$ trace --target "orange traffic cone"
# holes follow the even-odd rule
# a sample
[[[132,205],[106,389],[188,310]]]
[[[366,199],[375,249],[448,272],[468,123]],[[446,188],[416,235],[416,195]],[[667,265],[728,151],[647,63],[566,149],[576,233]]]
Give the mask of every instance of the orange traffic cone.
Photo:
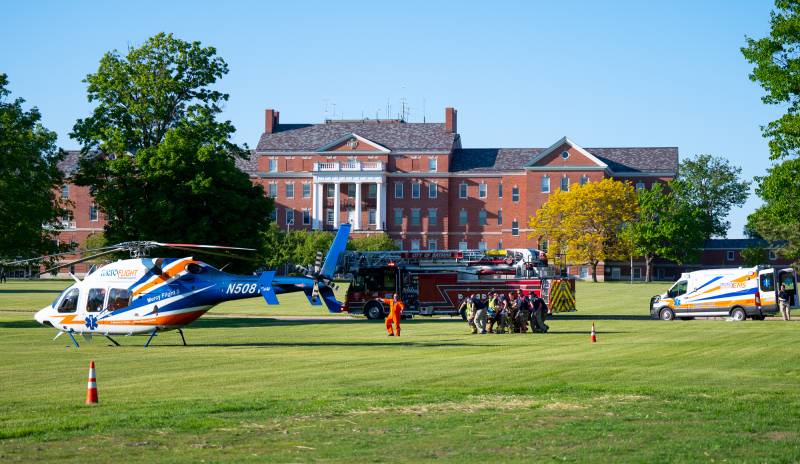
[[[91,361],[90,363],[88,383],[87,387],[86,404],[98,404],[98,396],[96,380],[95,367],[94,361]]]
[[[595,326],[595,324],[593,321],[592,326],[591,335],[590,339],[591,343],[596,343],[597,341]]]

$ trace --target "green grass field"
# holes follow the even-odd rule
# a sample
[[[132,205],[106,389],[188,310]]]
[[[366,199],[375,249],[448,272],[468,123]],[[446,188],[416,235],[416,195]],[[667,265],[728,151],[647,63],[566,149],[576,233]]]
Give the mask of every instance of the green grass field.
[[[33,311],[49,303],[68,282],[11,283],[0,285],[0,457],[1,461],[163,462],[414,462],[440,460],[455,462],[591,461],[598,462],[791,462],[800,461],[800,323],[706,320],[663,322],[646,319],[649,297],[664,290],[668,284],[578,284],[578,312],[552,319],[550,334],[469,335],[464,321],[446,318],[404,320],[402,338],[388,338],[381,323],[335,316],[309,321],[275,319],[277,315],[322,316],[325,310],[312,309],[301,296],[281,296],[282,306],[267,307],[258,298],[222,305],[184,331],[191,346],[182,347],[177,333],[160,334],[146,350],[143,337],[120,338],[123,347],[112,347],[98,338],[75,349],[64,336],[53,342],[54,330],[37,326],[31,319]],[[89,360],[96,360],[100,405],[83,406]],[[589,344],[591,321],[597,322],[598,344]]]

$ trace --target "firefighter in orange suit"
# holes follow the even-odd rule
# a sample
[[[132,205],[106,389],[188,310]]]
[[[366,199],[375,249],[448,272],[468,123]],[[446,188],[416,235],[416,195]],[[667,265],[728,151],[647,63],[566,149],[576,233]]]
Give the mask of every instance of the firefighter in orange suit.
[[[389,314],[385,320],[386,328],[389,336],[400,336],[400,321],[402,313],[405,308],[404,303],[400,300],[399,295],[395,293],[392,299],[378,299],[389,306]],[[395,329],[393,333],[393,322]]]

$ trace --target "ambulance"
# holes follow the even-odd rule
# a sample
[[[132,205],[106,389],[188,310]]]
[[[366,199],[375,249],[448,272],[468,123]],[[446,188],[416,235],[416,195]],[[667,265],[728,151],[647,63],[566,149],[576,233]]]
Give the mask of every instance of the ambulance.
[[[796,271],[791,268],[777,268],[762,266],[749,268],[736,268],[701,270],[682,274],[680,279],[665,293],[651,298],[650,305],[651,318],[669,321],[676,318],[687,319],[718,316],[730,317],[733,321],[741,321],[746,319],[761,320],[778,312],[777,294],[782,283],[790,297],[790,308],[796,309],[800,308],[797,291],[798,284]]]

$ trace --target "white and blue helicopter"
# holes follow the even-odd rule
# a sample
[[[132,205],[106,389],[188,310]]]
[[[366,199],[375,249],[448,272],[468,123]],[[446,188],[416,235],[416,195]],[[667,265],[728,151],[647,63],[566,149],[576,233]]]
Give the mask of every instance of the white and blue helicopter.
[[[149,345],[158,332],[177,330],[186,346],[182,329],[200,317],[213,307],[225,301],[262,296],[268,304],[278,304],[277,294],[303,291],[312,305],[325,304],[331,313],[341,312],[341,304],[334,296],[334,286],[331,281],[339,256],[345,249],[350,229],[350,224],[343,224],[339,229],[323,263],[318,259],[313,271],[301,268],[307,275],[298,277],[276,276],[274,270],[252,275],[239,275],[227,273],[192,257],[178,258],[147,258],[150,249],[164,247],[208,253],[213,249],[238,251],[251,249],[231,247],[153,242],[128,242],[95,250],[101,252],[56,267],[63,267],[122,251],[129,251],[132,257],[102,266],[81,280],[74,276],[76,283],[64,290],[52,303],[35,314],[35,320],[41,324],[58,330],[57,338],[66,332],[75,346],[79,346],[74,334],[79,334],[90,340],[93,335],[103,336],[119,347],[112,336],[149,335],[145,347]]]

